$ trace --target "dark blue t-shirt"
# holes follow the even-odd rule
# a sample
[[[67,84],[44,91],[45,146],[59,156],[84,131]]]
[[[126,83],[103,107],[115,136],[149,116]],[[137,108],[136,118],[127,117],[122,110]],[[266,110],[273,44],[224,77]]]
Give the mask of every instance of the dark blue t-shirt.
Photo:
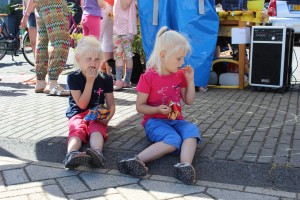
[[[106,74],[104,74],[104,78],[102,78],[99,74],[97,77],[94,82],[91,99],[86,109],[82,109],[78,107],[72,96],[73,95],[70,95],[69,100],[69,106],[67,110],[66,115],[69,119],[75,115],[83,112],[100,104],[105,104],[105,93],[112,93],[113,91],[113,81],[112,77]],[[86,82],[86,78],[85,77],[82,73],[81,71],[75,71],[70,74],[69,74],[67,78],[67,82],[69,90],[79,90],[83,93],[85,86]],[[100,97],[99,95],[100,92]]]

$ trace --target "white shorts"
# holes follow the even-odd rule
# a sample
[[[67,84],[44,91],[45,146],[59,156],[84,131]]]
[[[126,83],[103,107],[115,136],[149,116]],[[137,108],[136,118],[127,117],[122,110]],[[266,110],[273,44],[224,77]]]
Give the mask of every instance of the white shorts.
[[[106,6],[102,13],[103,15],[103,19],[101,20],[100,31],[100,38],[102,50],[104,52],[113,52],[113,20],[109,15],[112,11],[113,7],[107,3],[106,2]]]

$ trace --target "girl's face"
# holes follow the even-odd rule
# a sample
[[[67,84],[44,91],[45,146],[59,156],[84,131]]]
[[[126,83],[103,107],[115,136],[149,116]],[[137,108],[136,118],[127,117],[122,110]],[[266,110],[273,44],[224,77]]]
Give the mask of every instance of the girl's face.
[[[181,51],[182,52],[177,52],[167,56],[166,53],[166,51],[162,51],[160,55],[161,57],[161,61],[162,73],[163,75],[167,75],[172,73],[176,73],[181,66],[183,65],[185,56],[186,56],[186,53]]]
[[[76,58],[81,70],[84,76],[89,68],[93,68],[97,70],[98,71],[100,67],[101,58],[100,54],[94,53],[84,53],[81,55],[76,55]]]

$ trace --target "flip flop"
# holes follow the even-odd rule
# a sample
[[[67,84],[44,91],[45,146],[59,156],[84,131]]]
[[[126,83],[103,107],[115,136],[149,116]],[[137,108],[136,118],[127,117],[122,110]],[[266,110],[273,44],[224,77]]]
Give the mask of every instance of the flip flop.
[[[62,86],[58,85],[56,86],[49,91],[49,95],[56,96],[68,96],[70,95],[70,91],[64,89]],[[45,90],[44,91],[46,94]]]

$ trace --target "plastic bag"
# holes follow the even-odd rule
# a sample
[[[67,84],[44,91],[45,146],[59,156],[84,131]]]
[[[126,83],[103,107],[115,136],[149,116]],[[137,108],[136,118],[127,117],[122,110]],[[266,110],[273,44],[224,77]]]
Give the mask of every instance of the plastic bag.
[[[110,112],[109,108],[108,110],[104,105],[99,105],[95,107],[90,109],[89,110],[88,114],[86,115],[84,119],[87,121],[90,121],[98,119],[102,120],[107,118],[109,116]]]
[[[276,7],[276,0],[271,0],[268,7],[268,16],[277,16]]]

